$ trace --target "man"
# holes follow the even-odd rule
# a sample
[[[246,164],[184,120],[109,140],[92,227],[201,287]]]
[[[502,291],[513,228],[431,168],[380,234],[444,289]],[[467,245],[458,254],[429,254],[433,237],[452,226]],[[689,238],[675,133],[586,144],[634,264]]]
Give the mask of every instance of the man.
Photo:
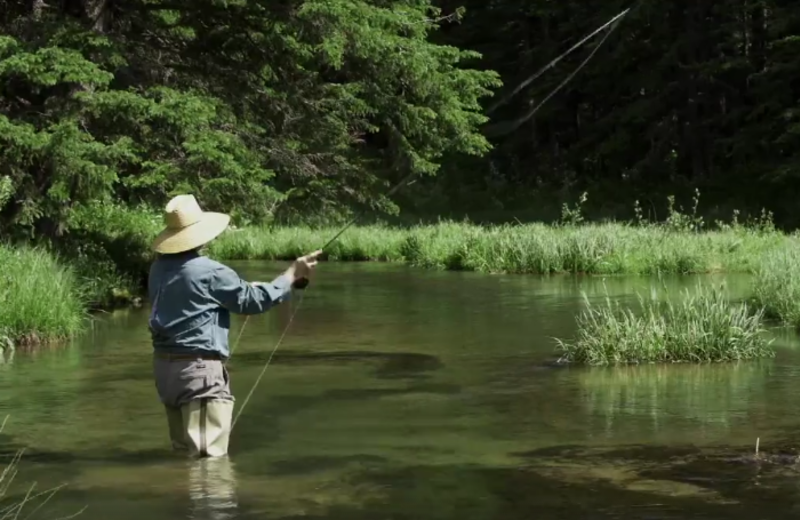
[[[287,299],[295,282],[310,277],[321,251],[299,258],[282,274],[269,283],[249,283],[243,280],[231,269],[200,254],[200,249],[222,233],[229,226],[229,215],[203,211],[192,195],[178,195],[167,204],[165,215],[166,227],[153,242],[153,249],[159,255],[151,267],[148,283],[149,298],[152,308],[149,323],[154,351],[154,376],[158,395],[166,410],[171,441],[174,449],[185,450],[196,456],[222,456],[227,454],[234,399],[230,390],[228,373],[224,364],[230,355],[228,340],[231,312],[248,315],[262,313]]]

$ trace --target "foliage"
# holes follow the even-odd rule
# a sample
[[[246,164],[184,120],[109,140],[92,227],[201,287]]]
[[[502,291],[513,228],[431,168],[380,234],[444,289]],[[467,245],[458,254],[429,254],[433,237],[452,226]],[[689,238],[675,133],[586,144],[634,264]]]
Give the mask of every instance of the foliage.
[[[71,232],[50,247],[70,262],[79,278],[91,306],[107,308],[119,304],[127,304],[137,300],[145,286],[150,263],[153,259],[149,244],[163,225],[162,216],[146,209],[133,209],[118,204],[94,202],[75,208],[69,221]]]
[[[668,209],[653,194],[665,191],[676,194],[676,203],[689,204],[696,187],[709,194],[699,212],[712,221],[736,206],[751,215],[766,206],[774,210],[777,223],[791,228],[800,224],[794,194],[800,186],[798,134],[800,111],[800,8],[787,0],[694,2],[610,1],[440,0],[444,9],[465,6],[463,21],[436,35],[441,41],[483,54],[483,65],[497,71],[506,85],[485,105],[492,121],[483,128],[494,149],[481,161],[460,161],[453,171],[421,186],[414,193],[432,214],[445,207],[456,216],[481,213],[495,220],[557,219],[562,202],[588,190],[591,218],[607,217],[628,220],[631,201],[638,199],[646,213],[656,213],[659,220]],[[522,83],[582,38],[628,7],[633,8],[587,66],[532,118],[518,125],[528,111],[561,83],[596,46],[602,33],[527,85]]]
[[[723,287],[705,287],[699,284],[693,294],[687,290],[677,303],[653,290],[649,297],[638,296],[640,308],[638,313],[607,296],[604,305],[593,305],[585,295],[586,310],[577,317],[578,331],[574,341],[556,340],[564,361],[577,364],[604,365],[647,363],[735,361],[774,356],[774,352],[764,334],[762,309],[752,309],[746,304],[735,304],[726,297]]]
[[[15,4],[0,16],[0,174],[9,179],[14,193],[0,205],[1,222],[19,234],[55,237],[69,231],[74,211],[91,202],[162,205],[171,194],[193,192],[206,209],[230,211],[239,224],[263,220],[281,212],[288,219],[299,206],[325,213],[356,203],[384,204],[374,194],[397,173],[435,174],[446,153],[483,154],[489,145],[476,128],[485,121],[479,102],[498,82],[495,74],[462,67],[462,63],[479,55],[429,41],[439,11],[426,0],[394,0],[378,3],[347,0],[221,2],[203,0],[181,7],[165,0],[136,0],[118,6],[104,0],[75,0],[51,6]]]

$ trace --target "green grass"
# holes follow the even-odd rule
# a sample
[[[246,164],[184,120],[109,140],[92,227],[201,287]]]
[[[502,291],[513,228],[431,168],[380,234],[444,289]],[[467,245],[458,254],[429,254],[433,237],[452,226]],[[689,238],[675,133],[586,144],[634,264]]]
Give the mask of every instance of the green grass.
[[[774,356],[771,341],[764,336],[764,309],[753,309],[745,303],[734,303],[728,299],[723,288],[698,285],[694,292],[684,291],[678,301],[654,291],[647,297],[639,296],[639,313],[607,297],[603,305],[595,305],[585,298],[587,308],[577,318],[577,337],[572,341],[556,340],[564,362],[592,365],[615,365],[640,363],[713,362],[747,360]]]
[[[800,275],[800,263],[793,251],[800,251],[800,238],[775,231],[768,219],[742,225],[735,220],[709,229],[699,219],[674,212],[666,222],[583,224],[579,213],[566,209],[562,223],[488,226],[451,222],[403,228],[375,225],[350,227],[326,251],[327,260],[403,262],[422,268],[529,274],[578,273],[613,275],[638,275],[742,272],[757,274],[755,301],[767,314],[800,325]],[[149,243],[163,225],[159,213],[100,203],[74,210],[68,234],[56,244],[47,244],[47,249],[0,248],[0,260],[6,268],[0,289],[0,334],[19,342],[49,341],[70,336],[81,329],[87,309],[128,303],[142,294],[150,261]],[[695,295],[690,303],[676,304],[643,300],[644,318],[615,307],[602,308],[579,318],[579,338],[565,352],[573,362],[600,363],[741,359],[763,355],[766,349],[751,332],[761,324],[761,315],[743,316],[742,308],[720,299],[714,292]],[[284,227],[251,227],[229,230],[210,245],[209,254],[222,261],[252,259],[290,260],[323,246],[340,228]]]
[[[786,325],[800,328],[800,247],[796,246],[779,250],[765,257],[756,271],[753,284],[753,299],[754,304],[764,307],[768,317],[775,319]]]
[[[56,260],[55,256],[43,249],[0,245],[0,264],[3,268],[0,274],[0,344],[8,345],[9,340],[15,344],[32,344],[67,338],[81,331],[86,323],[86,304],[81,287],[73,270]]]
[[[755,272],[763,256],[797,241],[793,238],[777,232],[762,232],[741,228],[702,232],[681,231],[655,225],[637,226],[616,223],[567,226],[553,226],[542,224],[484,227],[467,224],[447,222],[436,225],[419,226],[406,229],[372,226],[348,229],[326,252],[329,260],[396,261],[427,268],[488,272],[542,274],[553,273],[630,274],[736,272]],[[211,255],[222,260],[259,259],[288,260],[319,248],[337,233],[337,229],[298,228],[251,228],[229,231],[215,241],[209,249]]]

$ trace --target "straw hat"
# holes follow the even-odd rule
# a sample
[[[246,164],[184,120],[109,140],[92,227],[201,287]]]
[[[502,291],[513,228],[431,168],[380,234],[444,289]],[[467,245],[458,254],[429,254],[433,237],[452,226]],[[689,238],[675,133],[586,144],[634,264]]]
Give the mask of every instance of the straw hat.
[[[165,209],[165,216],[166,228],[157,236],[152,245],[154,251],[164,254],[174,254],[197,248],[213,240],[227,228],[231,217],[226,214],[210,212],[203,212],[193,195],[178,195],[169,201]]]

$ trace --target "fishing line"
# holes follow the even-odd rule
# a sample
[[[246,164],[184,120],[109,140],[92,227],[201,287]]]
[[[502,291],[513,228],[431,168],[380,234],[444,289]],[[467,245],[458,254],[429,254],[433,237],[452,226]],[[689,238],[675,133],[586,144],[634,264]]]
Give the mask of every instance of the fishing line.
[[[245,408],[264,375],[274,356],[284,339],[298,311],[302,304],[305,294],[304,290],[308,285],[310,281],[306,278],[302,278],[293,283],[293,287],[302,291],[299,299],[293,309],[289,319],[265,364],[264,364],[260,373],[244,400],[232,422],[231,431],[232,431],[239,417],[243,412]],[[361,217],[364,209],[353,218],[338,232],[320,248],[323,252],[332,244],[350,227]],[[412,172],[391,188],[383,197],[390,197],[405,184],[412,179],[415,173]],[[235,342],[232,346],[229,357],[232,356],[235,350],[238,346],[250,316],[246,316]]]
[[[606,33],[585,59],[554,89],[539,103],[524,115],[512,122],[511,126],[503,125],[503,135],[514,131],[526,122],[538,112],[540,108],[565,86],[570,81],[581,71],[596,54],[620,22],[615,20]],[[495,133],[494,137],[498,136]]]
[[[628,8],[615,16],[610,20],[585,37],[566,51],[551,61],[531,76],[519,84],[516,88],[487,109],[487,114],[490,114],[498,108],[509,101],[513,97],[548,70],[556,65],[564,58],[582,46],[589,40],[614,23],[616,27],[616,22],[620,21],[623,17],[627,15],[631,8]]]
[[[610,27],[608,31],[586,59],[540,103],[524,116],[522,122],[530,118],[589,62],[616,27],[621,19],[631,10],[628,8],[597,29],[574,45],[523,82],[510,94],[488,109],[489,114],[516,94],[546,71],[554,66],[562,59],[580,47],[603,30]],[[286,336],[303,301],[305,292],[301,292],[300,298],[294,307],[288,321],[267,360],[239,409],[232,422],[231,431],[246,407],[264,375],[278,349]],[[324,251],[333,243],[362,216],[363,209],[338,232],[320,249]],[[416,174],[412,172],[395,185],[383,197],[388,197],[392,195],[411,179]],[[239,344],[250,316],[248,315],[245,319],[230,352],[231,357]],[[293,283],[293,288],[301,290],[305,289],[309,283],[308,279],[303,278]]]

